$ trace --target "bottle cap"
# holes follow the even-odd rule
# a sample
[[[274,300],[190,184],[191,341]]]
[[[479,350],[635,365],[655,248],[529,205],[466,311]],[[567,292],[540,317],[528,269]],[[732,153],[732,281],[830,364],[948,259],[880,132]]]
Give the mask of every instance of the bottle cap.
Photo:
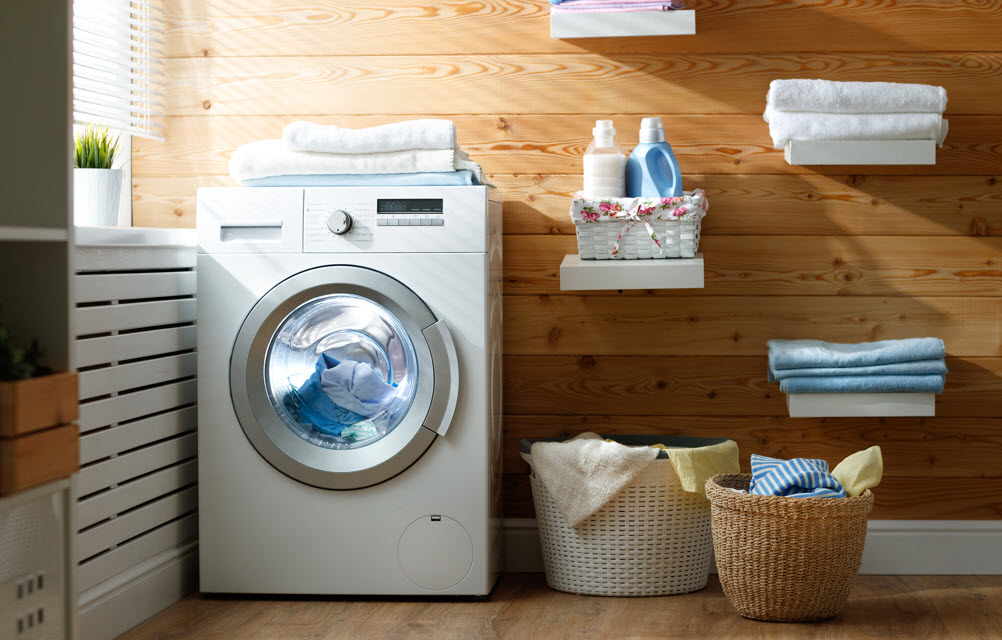
[[[666,142],[666,136],[663,123],[661,117],[645,117],[642,120],[639,136],[640,143],[651,143]]]
[[[592,134],[596,137],[614,137],[616,133],[616,129],[614,128],[612,120],[597,120]]]

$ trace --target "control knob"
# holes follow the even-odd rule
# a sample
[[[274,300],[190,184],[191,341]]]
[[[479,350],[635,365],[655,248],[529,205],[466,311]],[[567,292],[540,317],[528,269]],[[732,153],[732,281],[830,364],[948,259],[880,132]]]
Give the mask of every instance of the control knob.
[[[351,216],[347,211],[338,209],[332,212],[329,216],[326,223],[329,230],[336,235],[344,235],[351,231],[353,224],[353,220]]]

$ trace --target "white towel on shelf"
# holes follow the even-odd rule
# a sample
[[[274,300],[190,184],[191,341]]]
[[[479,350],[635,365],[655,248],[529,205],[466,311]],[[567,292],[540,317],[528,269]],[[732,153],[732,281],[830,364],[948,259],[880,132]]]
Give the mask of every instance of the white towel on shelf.
[[[882,82],[841,82],[821,80],[795,79],[773,80],[767,95],[767,103],[773,110],[793,112],[846,113],[852,114],[895,113],[943,113],[947,105],[947,91],[942,87],[928,85]]]
[[[283,129],[283,141],[290,150],[345,154],[364,154],[411,150],[440,150],[457,148],[456,130],[452,121],[441,119],[419,119],[360,129],[352,129],[303,121],[292,122]]]
[[[480,182],[484,182],[483,170],[479,165],[469,160],[464,152],[454,149],[432,150],[412,150],[365,154],[336,154],[288,150],[281,140],[263,140],[242,145],[235,150],[229,164],[230,175],[239,182],[254,179],[286,175],[394,174],[434,172],[451,172],[464,169],[472,171]]]
[[[777,111],[768,106],[763,117],[768,124],[775,148],[782,149],[792,140],[935,140],[941,148],[948,131],[948,121],[938,114],[932,113],[837,114]]]
[[[561,512],[569,526],[574,527],[596,512],[625,487],[657,457],[659,449],[651,447],[633,447],[606,441],[595,433],[585,433],[567,441],[554,443],[540,442],[534,443],[531,448],[532,464],[534,471]]]

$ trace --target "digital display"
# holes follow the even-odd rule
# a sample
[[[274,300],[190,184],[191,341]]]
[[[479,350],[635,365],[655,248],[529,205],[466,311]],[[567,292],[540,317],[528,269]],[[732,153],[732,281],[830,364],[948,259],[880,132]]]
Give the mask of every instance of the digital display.
[[[377,214],[443,214],[443,199],[377,199]]]

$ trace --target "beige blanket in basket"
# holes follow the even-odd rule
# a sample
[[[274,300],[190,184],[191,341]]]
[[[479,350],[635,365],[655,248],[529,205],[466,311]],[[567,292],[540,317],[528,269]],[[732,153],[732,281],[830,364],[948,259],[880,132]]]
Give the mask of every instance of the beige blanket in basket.
[[[658,456],[658,449],[649,447],[633,447],[606,441],[595,433],[584,433],[570,440],[557,443],[536,442],[532,445],[531,452],[533,469],[560,510],[569,526],[574,527],[596,512],[646,468]]]

